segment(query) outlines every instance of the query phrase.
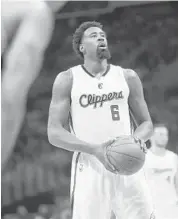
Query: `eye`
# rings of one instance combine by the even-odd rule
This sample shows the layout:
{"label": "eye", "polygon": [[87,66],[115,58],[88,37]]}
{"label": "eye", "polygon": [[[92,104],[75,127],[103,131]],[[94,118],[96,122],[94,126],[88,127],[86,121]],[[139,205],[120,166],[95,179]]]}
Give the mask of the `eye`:
{"label": "eye", "polygon": [[103,32],[100,33],[101,37],[106,38],[106,34]]}
{"label": "eye", "polygon": [[97,35],[95,34],[90,36],[93,38],[97,37]]}

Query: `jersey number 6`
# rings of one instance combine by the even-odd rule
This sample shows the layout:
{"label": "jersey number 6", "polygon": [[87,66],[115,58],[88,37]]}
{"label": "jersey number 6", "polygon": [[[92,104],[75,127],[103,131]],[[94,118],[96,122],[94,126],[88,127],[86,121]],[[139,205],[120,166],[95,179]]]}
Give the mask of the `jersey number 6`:
{"label": "jersey number 6", "polygon": [[113,120],[115,121],[120,120],[119,110],[119,106],[117,105],[111,105],[110,107],[111,111],[112,119]]}

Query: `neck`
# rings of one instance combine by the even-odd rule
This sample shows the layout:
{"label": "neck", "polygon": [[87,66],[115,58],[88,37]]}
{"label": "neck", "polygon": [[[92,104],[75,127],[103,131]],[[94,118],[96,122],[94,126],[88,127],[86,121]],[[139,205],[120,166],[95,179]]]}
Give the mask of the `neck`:
{"label": "neck", "polygon": [[95,75],[97,75],[99,73],[104,73],[106,71],[107,67],[108,64],[106,59],[100,61],[96,60],[92,60],[86,59],[84,61],[84,67],[90,72]]}
{"label": "neck", "polygon": [[150,149],[154,154],[160,156],[164,156],[166,152],[166,148],[162,147],[164,148],[159,147],[155,144],[152,144],[152,147]]}

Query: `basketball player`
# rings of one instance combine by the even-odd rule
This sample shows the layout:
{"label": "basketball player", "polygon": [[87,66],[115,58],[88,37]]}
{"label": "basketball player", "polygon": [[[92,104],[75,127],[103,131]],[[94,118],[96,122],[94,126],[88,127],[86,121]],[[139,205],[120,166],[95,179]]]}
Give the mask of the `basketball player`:
{"label": "basketball player", "polygon": [[178,172],[178,156],[174,153],[170,151],[166,148],[168,142],[169,134],[167,127],[163,124],[159,124],[154,126],[154,132],[153,136],[151,140],[151,147],[147,155],[145,164],[147,168],[146,168],[148,175],[149,183],[155,206],[157,218],[160,219],[174,219],[178,218],[178,204],[177,206],[178,197],[176,191],[178,192],[178,186],[176,183],[176,175]]}
{"label": "basketball player", "polygon": [[[1,55],[3,55],[2,84],[2,151],[1,163],[3,167],[9,156],[15,144],[26,110],[26,104],[28,92],[32,84],[40,72],[43,61],[45,49],[46,49],[51,38],[54,26],[54,18],[52,12],[62,7],[65,1],[61,2],[56,2],[55,6],[48,1],[48,6],[45,2],[33,0],[29,1],[6,1],[2,1],[1,20]],[[52,7],[52,10],[49,8]]]}
{"label": "basketball player", "polygon": [[[110,219],[112,209],[118,219],[153,219],[154,215],[150,196],[144,176],[143,170],[131,176],[120,176],[112,165],[108,161],[105,155],[107,146],[113,143],[114,139],[121,135],[132,135],[130,121],[129,106],[130,106],[137,122],[139,124],[133,135],[137,140],[144,142],[149,139],[152,133],[152,124],[145,100],[144,99],[142,85],[136,73],[130,69],[124,69],[119,66],[108,64],[108,60],[111,56],[108,47],[106,35],[100,23],[91,21],[82,23],[73,36],[73,46],[75,51],[83,60],[83,65],[74,66],[66,71],[60,73],[55,80],[53,88],[52,99],[49,111],[48,132],[48,137],[51,144],[75,152],[73,157],[71,187],[71,194],[73,210],[73,219]],[[66,127],[70,120],[71,134]]]}

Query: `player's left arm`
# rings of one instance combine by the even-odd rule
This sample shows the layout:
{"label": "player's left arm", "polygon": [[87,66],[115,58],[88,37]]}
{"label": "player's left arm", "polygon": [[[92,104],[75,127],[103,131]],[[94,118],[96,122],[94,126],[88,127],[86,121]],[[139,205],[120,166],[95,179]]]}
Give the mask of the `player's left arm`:
{"label": "player's left arm", "polygon": [[153,127],[151,119],[146,102],[144,96],[143,89],[141,81],[138,76],[136,72],[130,69],[125,69],[125,70],[124,74],[130,90],[129,98],[128,99],[128,103],[135,120],[136,120],[137,126],[136,130],[135,130],[133,136],[145,142],[150,138],[153,132]]}

